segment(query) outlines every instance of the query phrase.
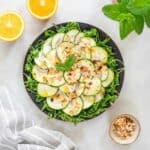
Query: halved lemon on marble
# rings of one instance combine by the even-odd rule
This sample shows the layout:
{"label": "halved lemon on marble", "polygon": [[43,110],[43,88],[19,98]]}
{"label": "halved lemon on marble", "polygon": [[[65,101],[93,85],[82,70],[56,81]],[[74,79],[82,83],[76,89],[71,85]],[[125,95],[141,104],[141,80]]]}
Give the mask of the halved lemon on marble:
{"label": "halved lemon on marble", "polygon": [[39,19],[43,20],[48,19],[54,15],[57,9],[58,1],[59,0],[27,0],[27,5],[28,9],[31,14],[32,15],[38,19]]}
{"label": "halved lemon on marble", "polygon": [[22,17],[23,16],[20,16],[17,12],[11,11],[7,11],[9,12],[6,12],[2,14],[0,14],[0,39],[4,40],[5,41],[13,41],[19,38],[22,34],[24,30],[24,21]]}

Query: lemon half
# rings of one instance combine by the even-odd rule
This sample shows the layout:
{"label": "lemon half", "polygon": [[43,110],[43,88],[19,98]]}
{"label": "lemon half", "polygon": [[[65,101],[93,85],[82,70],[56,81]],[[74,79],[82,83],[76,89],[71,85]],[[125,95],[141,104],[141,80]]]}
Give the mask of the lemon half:
{"label": "lemon half", "polygon": [[17,12],[13,11],[8,11],[2,14],[0,14],[0,39],[7,41],[13,41],[19,38],[22,34],[24,30],[24,21],[21,15],[20,16]]}
{"label": "lemon half", "polygon": [[39,19],[43,20],[48,19],[54,15],[57,9],[58,4],[58,0],[27,0],[27,7],[32,16],[33,16]]}

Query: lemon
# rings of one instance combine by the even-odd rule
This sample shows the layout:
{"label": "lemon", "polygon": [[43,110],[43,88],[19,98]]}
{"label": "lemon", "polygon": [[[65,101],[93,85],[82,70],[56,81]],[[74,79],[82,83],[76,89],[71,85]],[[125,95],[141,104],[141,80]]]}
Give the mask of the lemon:
{"label": "lemon", "polygon": [[54,15],[57,9],[58,1],[59,0],[27,0],[27,7],[29,11],[31,14],[32,15],[37,18],[43,20],[48,19]]}
{"label": "lemon", "polygon": [[17,39],[22,35],[24,28],[24,23],[23,19],[18,13],[13,11],[8,11],[10,12],[6,12],[2,14],[0,14],[0,39],[7,41],[13,41]]}

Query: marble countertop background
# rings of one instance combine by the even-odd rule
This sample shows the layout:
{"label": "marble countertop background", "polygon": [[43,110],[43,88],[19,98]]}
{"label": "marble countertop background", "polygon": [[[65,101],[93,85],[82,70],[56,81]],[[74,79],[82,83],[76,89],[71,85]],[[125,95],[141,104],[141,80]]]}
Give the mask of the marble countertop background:
{"label": "marble countertop background", "polygon": [[[120,40],[118,30],[118,24],[110,20],[104,16],[101,10],[101,7],[112,0],[59,0],[59,5],[57,13],[52,19],[43,22],[35,19],[29,13],[26,8],[26,0],[0,0],[0,13],[6,10],[16,10],[21,13],[25,21],[25,30],[23,36],[17,41],[12,43],[8,43],[0,41],[0,85],[5,85],[9,87],[10,91],[15,95],[15,99],[12,99],[23,105],[25,110],[27,110],[36,121],[41,125],[48,128],[59,130],[68,136],[78,145],[80,150],[150,150],[150,121],[149,117],[150,111],[150,40],[150,31],[146,28],[141,36],[137,36],[135,33],[131,34],[128,38],[123,41]],[[45,29],[49,27],[54,23],[61,23],[67,21],[76,21],[85,22],[96,26],[102,29],[109,34],[119,47],[125,62],[126,70],[124,84],[118,101],[106,112],[100,116],[91,120],[81,123],[76,126],[71,124],[56,120],[48,120],[46,115],[39,111],[37,107],[33,103],[27,94],[24,87],[22,77],[22,69],[25,55],[29,46],[36,37]],[[122,113],[130,113],[134,115],[139,119],[142,128],[140,136],[136,142],[128,146],[117,145],[110,140],[108,133],[109,124],[113,116]]]}

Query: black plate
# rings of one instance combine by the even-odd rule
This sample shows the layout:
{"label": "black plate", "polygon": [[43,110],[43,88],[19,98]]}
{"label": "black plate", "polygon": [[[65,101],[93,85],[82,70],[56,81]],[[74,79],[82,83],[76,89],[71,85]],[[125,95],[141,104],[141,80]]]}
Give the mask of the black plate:
{"label": "black plate", "polygon": [[[92,28],[93,28],[97,29],[100,35],[100,40],[103,40],[107,38],[110,38],[110,40],[107,44],[107,45],[112,47],[113,51],[113,52],[115,56],[119,61],[118,62],[118,69],[120,69],[124,68],[124,62],[119,49],[115,43],[105,32],[98,28],[92,25],[90,25],[86,23],[82,23],[78,22],[80,26],[81,30],[88,30]],[[120,82],[119,86],[117,88],[118,93],[120,93],[123,83],[124,79],[124,69],[123,69],[120,74],[119,78]],[[25,65],[27,61],[27,57],[30,52],[31,49],[29,48],[27,53],[25,57],[23,69],[23,76],[24,82],[26,81],[26,77],[25,76],[26,72],[25,69]],[[36,106],[40,109],[42,108],[42,105],[41,104],[36,102],[35,99],[34,95],[29,91],[26,89],[33,102],[37,105]],[[44,33],[46,30],[45,31],[37,37],[31,45],[36,45],[39,40],[45,40]],[[50,29],[54,31],[56,31],[56,27],[54,26],[47,29],[47,30]],[[56,25],[59,27],[60,26],[65,26],[68,22],[60,24]],[[45,111],[43,111],[47,114],[49,112]]]}

